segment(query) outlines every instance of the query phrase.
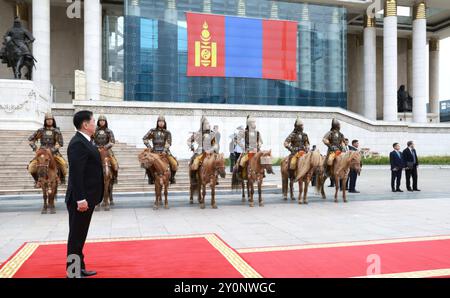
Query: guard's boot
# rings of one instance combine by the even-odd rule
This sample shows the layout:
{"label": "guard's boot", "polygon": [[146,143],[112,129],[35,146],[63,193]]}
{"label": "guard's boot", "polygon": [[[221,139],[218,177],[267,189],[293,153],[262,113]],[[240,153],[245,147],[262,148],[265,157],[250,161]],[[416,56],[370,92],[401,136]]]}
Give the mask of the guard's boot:
{"label": "guard's boot", "polygon": [[172,184],[176,184],[176,180],[175,177],[176,171],[174,171],[171,173],[170,182]]}

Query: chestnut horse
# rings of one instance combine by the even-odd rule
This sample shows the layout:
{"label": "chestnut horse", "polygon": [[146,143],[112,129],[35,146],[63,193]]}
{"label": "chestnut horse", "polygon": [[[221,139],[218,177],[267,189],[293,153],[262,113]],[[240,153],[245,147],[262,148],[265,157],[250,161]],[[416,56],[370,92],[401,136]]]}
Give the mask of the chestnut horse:
{"label": "chestnut horse", "polygon": [[159,153],[152,153],[148,148],[139,154],[138,158],[140,163],[141,163],[141,167],[145,168],[148,175],[153,175],[155,178],[155,201],[153,209],[156,210],[162,205],[162,192],[164,187],[164,193],[165,199],[164,204],[164,208],[167,209],[169,208],[168,203],[168,190],[171,173],[169,163],[165,153],[157,154]]}
{"label": "chestnut horse", "polygon": [[114,206],[112,192],[113,194],[113,175],[111,161],[111,157],[108,150],[102,147],[103,148],[99,148],[99,151],[101,159],[103,170],[104,184],[103,199],[102,203],[97,205],[96,210],[97,211],[101,210],[100,206],[104,207],[105,211],[110,211],[110,206]]}
{"label": "chestnut horse", "polygon": [[55,215],[55,201],[57,193],[57,188],[60,181],[58,175],[58,171],[56,162],[50,150],[48,149],[39,149],[36,153],[38,183],[42,189],[43,193],[43,197],[44,203],[41,213],[46,215],[49,207],[50,209],[50,213]]}
{"label": "chestnut horse", "polygon": [[[314,175],[321,175],[323,171],[323,158],[318,150],[315,151],[310,151],[300,158],[297,159],[296,172],[295,177],[289,177],[288,164],[289,158],[287,157],[282,160],[281,165],[282,187],[283,196],[284,200],[287,200],[288,185],[289,183],[290,196],[291,200],[295,200],[294,193],[294,183],[298,182],[299,187],[298,204],[308,204],[307,195],[309,183]],[[317,183],[316,186],[317,190],[320,191],[320,187]],[[322,192],[322,198],[326,198],[324,192]]]}
{"label": "chestnut horse", "polygon": [[211,190],[211,205],[213,209],[217,208],[215,197],[215,188],[217,184],[218,174],[222,178],[226,178],[224,155],[216,153],[205,153],[206,155],[198,169],[196,175],[194,176],[190,174],[190,204],[193,204],[193,198],[194,194],[198,193],[198,200],[200,204],[200,208],[204,209],[205,207],[206,187],[209,183]]}
{"label": "chestnut horse", "polygon": [[247,165],[247,177],[239,177],[238,170],[238,164],[237,162],[233,171],[232,184],[232,189],[238,189],[240,185],[242,189],[242,202],[246,202],[245,191],[245,180],[247,180],[247,195],[249,199],[249,206],[254,208],[254,183],[256,182],[258,186],[258,192],[259,206],[265,206],[262,197],[262,184],[265,173],[266,170],[268,174],[273,174],[271,159],[272,161],[271,150],[267,151],[259,151],[249,158]]}
{"label": "chestnut horse", "polygon": [[[343,153],[336,157],[333,163],[332,176],[335,182],[335,189],[334,202],[338,203],[338,194],[340,185],[343,185],[342,190],[343,200],[346,204],[347,200],[346,193],[346,184],[350,168],[356,171],[359,176],[361,169],[361,156],[359,152],[355,151],[348,151]],[[324,183],[326,178],[323,174],[322,177],[316,182],[321,184],[321,189],[323,192]],[[324,163],[324,167],[326,166]]]}

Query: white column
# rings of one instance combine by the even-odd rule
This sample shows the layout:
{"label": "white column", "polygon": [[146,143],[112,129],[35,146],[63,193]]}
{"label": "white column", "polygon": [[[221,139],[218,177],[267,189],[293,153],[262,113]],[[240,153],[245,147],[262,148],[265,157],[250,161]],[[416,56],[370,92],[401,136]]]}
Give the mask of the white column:
{"label": "white column", "polygon": [[376,120],[377,115],[376,102],[376,37],[375,18],[369,18],[367,15],[365,19],[364,38],[364,88],[363,111],[364,116],[371,120]]}
{"label": "white column", "polygon": [[35,41],[33,44],[33,54],[36,60],[36,68],[33,73],[33,80],[36,86],[44,96],[50,100],[50,0],[34,0],[32,4],[32,31]]}
{"label": "white column", "polygon": [[406,89],[411,97],[412,95],[413,97],[413,90],[412,85],[413,87],[412,78],[412,59],[413,61],[412,55],[413,57],[412,48],[412,39],[409,39],[408,37],[407,46],[408,51],[407,54],[407,85]]}
{"label": "white column", "polygon": [[426,20],[425,3],[422,2],[414,6],[413,21],[413,71],[412,75],[413,77],[413,122],[423,123],[427,123],[427,111],[426,106],[427,100],[426,79],[427,81],[426,72]]}
{"label": "white column", "polygon": [[91,0],[87,1],[84,1],[84,69],[86,76],[86,100],[99,100],[100,98],[101,61],[101,6],[99,0]]}
{"label": "white column", "polygon": [[353,111],[361,115],[364,115],[365,88],[364,79],[364,38],[363,34],[359,35],[358,33],[357,37],[356,60],[357,65],[356,67],[357,79],[356,77],[357,91],[357,96],[355,102],[352,106],[353,107]]}
{"label": "white column", "polygon": [[383,120],[388,121],[397,121],[397,46],[397,7],[396,0],[386,0],[384,12],[384,25],[383,66],[384,64],[383,73],[384,90],[383,103]]}
{"label": "white column", "polygon": [[439,115],[440,110],[439,105],[439,46],[439,39],[435,38],[432,38],[429,43],[430,52],[429,55],[429,94],[430,108],[430,112]]}

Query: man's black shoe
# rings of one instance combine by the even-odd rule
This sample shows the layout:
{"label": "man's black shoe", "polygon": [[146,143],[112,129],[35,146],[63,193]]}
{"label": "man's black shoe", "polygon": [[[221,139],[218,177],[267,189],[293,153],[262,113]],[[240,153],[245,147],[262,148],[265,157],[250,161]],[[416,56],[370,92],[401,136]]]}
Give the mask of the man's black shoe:
{"label": "man's black shoe", "polygon": [[419,189],[413,189],[413,191],[422,191]]}
{"label": "man's black shoe", "polygon": [[392,189],[392,192],[396,192],[396,190],[394,189]]}
{"label": "man's black shoe", "polygon": [[97,272],[93,271],[88,271],[84,269],[81,269],[81,276],[85,277],[92,276],[97,274]]}
{"label": "man's black shoe", "polygon": [[404,192],[400,189],[397,189],[396,192]]}
{"label": "man's black shoe", "polygon": [[411,192],[414,190],[410,188],[406,189]]}

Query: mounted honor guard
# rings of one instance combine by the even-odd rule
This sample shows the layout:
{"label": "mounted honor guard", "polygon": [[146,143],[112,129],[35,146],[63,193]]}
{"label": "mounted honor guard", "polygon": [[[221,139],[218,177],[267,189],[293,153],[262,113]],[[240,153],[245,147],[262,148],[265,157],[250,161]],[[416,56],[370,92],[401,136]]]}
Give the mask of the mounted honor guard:
{"label": "mounted honor guard", "polygon": [[[56,121],[51,113],[47,113],[45,116],[44,123],[43,127],[34,132],[28,139],[30,147],[35,151],[37,150],[36,142],[40,139],[40,149],[49,149],[54,157],[57,164],[58,170],[58,176],[61,183],[65,183],[65,177],[67,174],[67,164],[59,151],[60,148],[63,147],[63,137],[60,130],[56,125]],[[36,188],[40,187],[38,182],[37,167],[37,161],[35,157],[28,165],[28,170],[34,179]]]}
{"label": "mounted honor guard", "polygon": [[303,123],[298,116],[294,125],[294,129],[289,135],[284,142],[284,146],[290,151],[288,162],[289,168],[289,175],[291,178],[294,177],[297,166],[297,160],[309,151],[310,142],[307,134],[303,132],[303,127],[304,127]]}
{"label": "mounted honor guard", "polygon": [[115,139],[112,130],[108,128],[108,123],[107,119],[104,115],[100,115],[97,122],[97,126],[96,130],[94,134],[94,140],[95,144],[99,149],[104,148],[108,151],[111,158],[111,164],[113,175],[113,183],[117,183],[118,171],[119,168],[117,160],[112,150],[115,143]]}
{"label": "mounted honor guard", "polygon": [[330,130],[323,138],[323,143],[328,147],[326,159],[325,160],[326,168],[325,172],[328,177],[331,177],[334,159],[338,156],[344,151],[345,139],[344,135],[340,131],[340,124],[337,119],[333,118],[332,121],[332,126]]}
{"label": "mounted honor guard", "polygon": [[[175,157],[171,154],[170,149],[172,142],[171,132],[167,128],[167,124],[164,116],[160,115],[157,120],[156,127],[149,130],[145,136],[143,137],[143,141],[146,147],[149,148],[152,153],[162,154],[165,153],[171,169],[171,174],[170,183],[175,184],[176,182],[175,177],[178,167],[178,163]],[[151,175],[149,175],[149,183],[154,185],[154,177]]]}
{"label": "mounted honor guard", "polygon": [[[191,159],[189,164],[191,171],[191,175],[196,175],[196,172],[201,164],[206,155],[211,153],[218,152],[218,145],[215,138],[215,132],[211,130],[210,124],[206,117],[203,116],[201,120],[200,130],[198,132],[194,132],[188,140],[188,145],[194,153]],[[198,147],[195,150],[195,145]]]}
{"label": "mounted honor guard", "polygon": [[260,133],[256,128],[256,122],[254,118],[249,115],[247,118],[247,125],[244,134],[244,153],[240,157],[237,163],[238,165],[238,176],[242,178],[242,170],[247,168],[247,164],[249,159],[253,157],[255,153],[259,152],[262,144],[263,144]]}

